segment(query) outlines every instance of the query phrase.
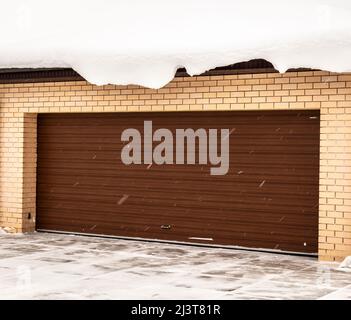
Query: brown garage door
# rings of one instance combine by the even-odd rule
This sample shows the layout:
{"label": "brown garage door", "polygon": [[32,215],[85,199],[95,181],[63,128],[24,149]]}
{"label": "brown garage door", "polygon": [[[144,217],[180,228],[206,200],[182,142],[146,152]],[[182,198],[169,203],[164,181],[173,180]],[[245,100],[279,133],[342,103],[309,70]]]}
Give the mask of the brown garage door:
{"label": "brown garage door", "polygon": [[[253,112],[240,112],[131,113],[95,114],[44,114],[38,116],[37,224],[38,230],[51,230],[155,239],[211,244],[216,244],[312,253],[317,252],[318,214],[319,146],[319,111],[275,111]],[[230,166],[227,175],[210,175],[210,165],[168,164],[161,165],[138,164],[126,165],[121,162],[121,150],[127,142],[121,142],[122,130],[129,128],[137,128],[143,133],[144,120],[151,120],[154,130],[161,128],[174,129],[225,128],[230,129]]]}

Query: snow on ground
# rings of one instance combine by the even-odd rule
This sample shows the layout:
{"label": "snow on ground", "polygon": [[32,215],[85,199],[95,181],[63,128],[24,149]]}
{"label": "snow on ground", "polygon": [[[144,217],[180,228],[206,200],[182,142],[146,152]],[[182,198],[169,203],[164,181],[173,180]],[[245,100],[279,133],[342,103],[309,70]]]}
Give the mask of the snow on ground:
{"label": "snow on ground", "polygon": [[289,68],[308,67],[338,72],[351,70],[351,2],[347,0],[269,0],[265,1],[253,0],[172,0],[101,0],[64,0],[56,1],[34,0],[3,0],[1,4],[2,16],[0,23],[1,37],[0,68],[21,67],[71,67],[93,84],[137,84],[153,88],[162,87],[172,79],[178,67],[185,67],[190,75],[198,74],[218,66],[223,66],[252,59],[261,58],[272,62],[279,71],[283,72]]}
{"label": "snow on ground", "polygon": [[344,259],[344,260],[339,266],[337,270],[347,272],[351,272],[351,256],[349,256]]}
{"label": "snow on ground", "polygon": [[15,228],[11,227],[0,227],[0,235],[13,234],[17,234],[15,235],[19,236],[22,234],[20,233],[14,233],[16,232]]}
{"label": "snow on ground", "polygon": [[337,263],[320,263],[314,258],[238,250],[219,249],[112,239],[40,233],[34,233],[17,237],[13,235],[0,235],[0,299],[158,299],[333,299],[344,298],[351,299],[351,279],[349,274],[337,271]]}

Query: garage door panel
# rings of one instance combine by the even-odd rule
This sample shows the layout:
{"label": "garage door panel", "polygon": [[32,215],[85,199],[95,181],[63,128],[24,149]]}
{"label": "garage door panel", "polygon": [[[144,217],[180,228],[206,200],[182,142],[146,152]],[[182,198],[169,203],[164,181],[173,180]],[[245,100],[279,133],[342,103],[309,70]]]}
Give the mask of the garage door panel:
{"label": "garage door panel", "polygon": [[[319,163],[319,159],[312,157],[314,153],[313,154],[310,149],[308,154],[280,154],[280,159],[277,159],[276,155],[272,154],[262,153],[254,157],[248,154],[240,154],[230,153],[230,159],[234,158],[229,169],[229,174],[236,174],[238,170],[244,168],[258,170],[265,170],[265,169],[273,171],[277,167],[281,167],[286,170],[304,169],[307,174],[308,172],[307,168],[310,167],[314,168]],[[79,164],[84,165],[84,167],[92,169],[90,165],[99,165],[108,170],[111,168],[124,168],[125,172],[119,174],[125,174],[130,170],[143,171],[149,166],[141,164],[138,168],[127,167],[119,161],[120,154],[101,154],[92,152],[79,154],[80,155],[67,153],[66,158],[63,152],[58,152],[52,149],[52,152],[57,152],[57,156],[55,159],[44,156],[41,158],[49,162],[42,167],[44,168],[50,168],[54,167],[58,169],[63,168],[80,168]],[[167,165],[161,166],[153,165],[149,170],[151,174],[156,171],[174,171],[174,165]],[[207,166],[188,166],[176,165],[177,170],[186,171],[198,171]],[[291,166],[291,158],[294,157],[294,167]],[[317,148],[314,152],[318,152]]]}
{"label": "garage door panel", "polygon": [[[185,199],[192,203],[199,199],[203,202],[196,205],[205,206],[207,201],[213,201],[218,203],[218,197],[203,186],[197,190],[191,188],[182,187],[179,183],[167,192],[157,184],[149,183],[146,188],[141,186],[136,182],[127,188],[120,184],[110,184],[108,188],[102,184],[110,182],[106,180],[101,180],[100,187],[103,192],[103,195],[98,194],[93,190],[94,184],[85,186],[81,185],[70,184],[38,186],[38,191],[52,197],[59,197],[62,193],[68,201],[68,196],[73,197],[84,197],[88,200],[89,196],[105,198],[113,201],[124,195],[128,195],[128,203],[138,198],[142,198],[153,199],[158,202],[162,202],[166,198],[170,197],[173,201]],[[298,184],[295,190],[286,189],[291,193],[283,192],[285,191],[275,185],[257,192],[257,184],[249,188],[247,184],[237,190],[228,188],[223,190],[221,194],[224,199],[221,199],[222,207],[225,205],[230,208],[233,208],[233,201],[237,200],[249,202],[251,206],[257,206],[257,203],[265,203],[268,205],[280,204],[287,208],[296,206],[302,209],[305,207],[317,206],[318,202],[312,202],[310,197],[315,195],[310,193],[308,186],[301,188]],[[285,206],[288,201],[290,206]],[[160,195],[155,195],[156,191]],[[219,183],[218,187],[222,186]],[[289,188],[289,186],[284,187]]]}
{"label": "garage door panel", "polygon": [[[229,125],[227,128],[231,133],[231,138],[235,141],[237,136],[241,136],[237,139],[236,144],[243,147],[244,149],[250,149],[250,147],[260,148],[267,151],[264,147],[261,148],[263,145],[279,147],[283,147],[286,149],[292,148],[295,146],[305,147],[309,146],[314,147],[313,142],[315,139],[314,132],[310,132],[303,134],[295,135],[280,133],[282,134],[276,134],[262,135],[258,137],[254,134],[241,134]],[[46,147],[50,148],[50,140],[54,141],[58,138],[62,139],[61,142],[57,142],[57,148],[74,149],[77,145],[84,150],[95,150],[93,146],[100,145],[104,141],[103,150],[115,151],[116,145],[109,140],[106,136],[107,134],[113,135],[117,132],[115,129],[112,133],[104,132],[104,135],[99,136],[95,134],[86,134],[85,138],[81,139],[72,133],[68,133],[64,135],[60,133],[53,136],[42,135],[46,139],[43,143]],[[65,139],[70,139],[71,143],[68,147],[64,142]],[[116,141],[117,145],[121,146],[124,144],[120,141]],[[172,128],[166,127],[169,129],[174,131],[178,128]],[[84,130],[77,129],[82,134],[84,134]],[[291,147],[286,145],[287,142],[292,143]],[[245,141],[240,140],[245,136]],[[177,129],[187,129],[186,127]],[[118,130],[120,134],[123,131]],[[154,142],[152,143],[155,145],[158,143]],[[192,129],[196,130],[198,129],[194,128]],[[231,151],[235,153],[235,150]]]}
{"label": "garage door panel", "polygon": [[[98,183],[104,194],[102,195],[97,194],[96,197],[125,195],[129,195],[129,201],[138,196],[154,198],[160,201],[169,194],[178,199],[187,199],[192,202],[195,196],[201,197],[201,199],[212,199],[218,203],[218,198],[204,185],[195,190],[190,186],[186,186],[181,183],[172,184],[172,182],[165,180],[165,182],[171,185],[166,191],[158,183],[143,181],[147,183],[147,187],[141,186],[139,181],[129,181],[128,187],[123,186],[128,180],[121,180],[111,184],[108,177],[102,179],[96,178],[89,184],[81,180],[77,181],[73,181],[69,184],[65,181],[60,182],[59,177],[57,183],[53,182],[42,186],[38,186],[38,189],[41,193],[50,192],[54,195],[69,193],[70,195],[87,196],[96,194],[94,188]],[[292,205],[303,206],[302,201],[306,200],[308,205],[317,205],[318,201],[312,202],[310,197],[315,195],[310,191],[311,185],[302,186],[297,183],[293,187],[282,183],[278,184],[264,185],[258,190],[260,179],[257,183],[246,183],[240,182],[241,187],[233,188],[228,184],[226,189],[221,183],[214,184],[213,187],[222,187],[222,197],[221,201],[225,204],[229,197],[234,199],[238,197],[243,200],[247,199],[253,202],[252,205],[255,205],[255,200],[266,199],[275,203],[281,201],[285,206],[288,201]],[[192,193],[193,198],[189,199],[188,193]],[[156,191],[161,195],[154,195]],[[233,179],[234,183],[238,181]]]}
{"label": "garage door panel", "polygon": [[[167,113],[77,114],[38,115],[38,132],[37,227],[43,229],[157,239],[252,247],[304,252],[317,252],[319,145],[319,113],[315,111],[270,111],[266,112],[201,112]],[[138,128],[142,134],[144,120],[153,120],[153,129],[164,128],[172,130],[190,128],[227,128],[232,131],[230,138],[230,169],[226,176],[210,176],[210,165],[134,165],[126,166],[121,162],[120,155],[123,144],[120,139],[123,129]],[[161,229],[162,224],[171,224],[171,229]],[[214,238],[210,241],[191,239],[195,238]]]}
{"label": "garage door panel", "polygon": [[[225,238],[226,233],[233,235],[240,233],[241,237],[245,233],[247,238],[262,238],[262,236],[270,234],[281,235],[282,240],[287,240],[294,237],[297,238],[303,235],[306,236],[306,239],[313,238],[308,236],[308,232],[312,230],[307,228],[303,225],[291,223],[286,223],[282,222],[280,226],[274,223],[275,221],[268,216],[264,216],[260,219],[247,223],[238,217],[234,217],[230,220],[226,219],[222,224],[218,224],[218,220],[209,215],[205,216],[207,221],[199,221],[191,215],[183,216],[180,215],[173,219],[174,222],[169,230],[163,230],[160,226],[167,223],[170,217],[165,214],[160,214],[153,211],[149,212],[145,211],[149,216],[140,217],[140,211],[135,211],[131,213],[119,215],[118,220],[118,225],[110,224],[116,220],[114,216],[109,212],[104,212],[104,216],[94,220],[94,223],[82,222],[73,216],[71,209],[63,208],[57,208],[55,213],[60,213],[60,218],[57,220],[58,224],[63,223],[81,224],[97,230],[94,231],[102,230],[106,224],[112,226],[116,229],[132,229],[138,231],[146,231],[153,227],[158,233],[162,233],[170,235],[174,235],[185,229],[198,230],[202,230],[206,229],[215,239]],[[88,217],[92,214],[87,210],[80,210],[78,213]],[[43,221],[50,223],[50,219],[43,218]],[[217,227],[216,230],[211,229],[214,223]],[[248,227],[250,227],[251,232],[247,233]],[[131,217],[139,218],[131,221]],[[234,224],[237,228],[233,229]],[[144,227],[147,222],[147,228]],[[244,214],[241,218],[245,218]]]}
{"label": "garage door panel", "polygon": [[[51,193],[46,193],[39,190],[47,199],[47,201],[66,201],[66,203],[80,201],[83,197],[86,202],[103,201],[104,207],[108,204],[115,206],[127,199],[127,205],[135,205],[141,203],[146,205],[151,201],[153,206],[160,206],[164,203],[169,206],[169,201],[172,201],[174,206],[193,207],[203,208],[204,210],[218,207],[218,200],[213,195],[212,197],[207,194],[201,195],[201,199],[195,192],[187,191],[194,199],[190,200],[184,196],[176,194],[171,197],[164,196],[162,200],[153,196],[151,192],[143,194],[141,192],[137,194],[109,192],[105,192],[104,197],[91,193],[72,194],[72,192],[67,191],[63,192],[59,195],[53,195],[61,190],[53,188]],[[278,211],[282,214],[292,212],[297,215],[301,212],[307,214],[319,205],[317,204],[311,204],[308,197],[293,198],[299,201],[286,207],[286,202],[292,199],[286,196],[273,198],[266,195],[262,197],[258,198],[254,196],[246,196],[244,197],[239,194],[235,196],[227,194],[226,200],[221,201],[221,210],[227,209],[232,211],[236,208],[252,210],[259,206],[266,211],[268,206]],[[196,201],[197,197],[201,200]],[[255,206],[251,205],[255,202]]]}
{"label": "garage door panel", "polygon": [[[198,165],[164,165],[160,166],[153,164],[151,167],[147,165],[138,165],[138,168],[128,167],[117,163],[116,158],[114,158],[109,161],[92,160],[82,157],[82,159],[52,160],[48,158],[42,158],[51,164],[43,167],[42,170],[60,173],[66,171],[77,172],[77,174],[84,173],[84,169],[91,172],[97,172],[96,168],[100,171],[115,177],[131,176],[129,174],[138,174],[138,178],[149,177],[147,176],[157,177],[162,176],[166,173],[172,173],[175,169],[180,173],[194,173],[201,172],[204,174],[194,177],[196,180],[206,180],[210,174],[210,166]],[[228,176],[244,179],[252,175],[263,175],[276,176],[285,173],[293,178],[297,175],[314,177],[313,172],[309,172],[309,168],[313,170],[316,165],[318,166],[319,161],[309,161],[308,156],[295,160],[293,166],[282,156],[282,161],[278,162],[274,162],[267,159],[265,163],[257,160],[257,164],[253,163],[249,163],[243,164],[238,162],[232,163],[226,176],[213,176],[213,181],[225,181]],[[164,176],[168,179],[176,179],[172,176]],[[111,170],[118,170],[118,173],[111,173]],[[246,158],[242,157],[242,162]],[[111,162],[115,162],[114,166]],[[193,179],[192,176],[188,178]],[[235,157],[235,155],[230,157]]]}
{"label": "garage door panel", "polygon": [[[146,190],[136,184],[134,187],[124,188],[120,185],[107,188],[101,187],[102,194],[97,194],[92,190],[93,186],[85,188],[90,190],[88,191],[82,190],[78,192],[74,186],[46,186],[38,188],[38,192],[47,198],[67,200],[71,198],[77,200],[85,198],[87,202],[90,198],[94,199],[109,200],[110,203],[115,203],[124,197],[128,197],[128,203],[142,199],[149,199],[155,201],[156,205],[165,201],[173,201],[173,203],[178,205],[182,202],[186,201],[190,203],[194,203],[198,206],[206,208],[209,202],[219,203],[218,198],[209,191],[194,190],[190,188],[186,189],[179,187],[178,191],[174,189],[166,194],[161,187],[153,187],[151,183]],[[307,189],[303,194],[300,189],[301,194],[297,195],[292,192],[289,194],[284,193],[280,190],[275,190],[275,194],[268,191],[254,192],[255,187],[251,187],[251,191],[248,187],[237,191],[226,190],[222,192],[221,208],[235,209],[240,203],[244,203],[245,207],[252,208],[263,205],[270,206],[280,206],[279,210],[286,212],[290,210],[296,211],[295,207],[300,208],[300,211],[311,209],[318,206],[318,201],[312,202],[310,198],[314,195],[309,193]],[[155,192],[161,193],[156,197]],[[289,207],[285,203],[290,203]]]}
{"label": "garage door panel", "polygon": [[[69,158],[69,154],[67,159],[62,159],[61,156],[57,159],[41,158],[51,163],[43,166],[43,170],[48,170],[52,169],[59,170],[94,170],[96,165],[100,170],[123,169],[123,172],[109,173],[114,176],[120,176],[127,175],[134,171],[151,175],[157,175],[166,172],[174,172],[175,169],[180,172],[195,172],[204,171],[203,175],[194,178],[201,179],[206,179],[206,175],[210,174],[209,168],[213,166],[199,165],[169,165],[160,165],[152,164],[152,166],[141,164],[136,168],[119,163],[116,156],[105,159],[98,158],[98,155],[90,155],[79,158]],[[314,175],[308,171],[309,168],[313,169],[320,162],[313,159],[308,155],[297,157],[293,156],[294,160],[293,166],[289,160],[290,156],[281,155],[281,161],[273,160],[271,156],[265,155],[260,155],[268,158],[264,160],[259,160],[256,162],[250,159],[244,165],[245,156],[231,155],[228,158],[237,158],[230,163],[229,171],[226,176],[213,176],[213,179],[225,179],[227,175],[231,175],[235,176],[241,174],[244,178],[248,173],[259,174],[271,173],[272,175],[280,173],[281,171],[285,172],[298,171],[304,174]],[[170,179],[174,178],[172,175]]]}
{"label": "garage door panel", "polygon": [[[263,205],[258,209],[247,209],[246,203],[234,202],[231,204],[239,207],[235,210],[225,209],[220,210],[221,214],[227,216],[222,221],[242,221],[242,218],[247,223],[250,218],[250,214],[255,216],[254,223],[266,219],[267,221],[276,222],[279,228],[282,226],[291,224],[295,226],[300,225],[305,226],[312,221],[317,221],[313,214],[309,213],[313,208],[304,210],[293,208],[287,209],[281,206],[272,206],[272,208],[281,212],[279,216],[267,213],[267,208]],[[166,200],[164,203],[158,203],[158,210],[155,210],[155,201],[137,201],[132,202],[128,205],[125,205],[121,208],[116,209],[116,202],[112,203],[105,203],[103,208],[96,204],[95,200],[91,199],[86,201],[85,208],[89,211],[95,210],[106,219],[109,217],[109,212],[116,221],[123,215],[126,210],[130,214],[136,214],[136,220],[138,217],[138,213],[159,214],[160,217],[167,213],[168,208]],[[173,217],[176,213],[177,218],[185,218],[192,214],[197,214],[204,216],[205,209],[211,214],[218,212],[215,202],[207,203],[206,209],[195,207],[195,203],[183,202],[177,203],[177,207],[172,208],[173,215],[170,222],[174,219]],[[66,205],[55,205],[55,202],[62,201],[59,197],[45,201],[42,205],[43,210],[55,209],[64,210],[69,210],[70,214],[80,214],[85,210],[79,210],[74,206],[74,202],[80,200],[79,198],[67,200]],[[83,217],[94,220],[94,213],[90,213],[90,215]],[[116,211],[119,215],[118,219],[115,217]],[[214,215],[214,219],[221,220]],[[159,227],[163,224],[159,222]],[[195,220],[199,218],[194,217]]]}
{"label": "garage door panel", "polygon": [[[210,234],[214,241],[220,241],[228,236],[224,234],[230,234],[229,241],[231,237],[238,233],[245,234],[246,238],[260,239],[279,234],[282,241],[287,241],[291,239],[297,240],[303,236],[306,242],[314,243],[314,238],[311,234],[313,228],[306,228],[306,225],[302,225],[299,221],[287,218],[278,225],[275,217],[265,216],[249,223],[244,223],[242,219],[247,218],[247,215],[239,215],[235,218],[223,221],[223,223],[219,225],[217,220],[214,217],[206,216],[206,221],[200,222],[192,216],[180,216],[172,220],[171,230],[162,230],[161,225],[168,224],[170,217],[164,214],[160,216],[157,212],[144,210],[144,213],[149,216],[142,218],[140,216],[140,211],[124,215],[120,215],[118,219],[118,225],[115,224],[116,219],[108,212],[102,212],[107,215],[95,220],[91,223],[79,221],[72,216],[72,210],[65,208],[56,208],[56,213],[60,212],[60,218],[56,221],[58,225],[62,224],[75,225],[84,225],[95,230],[91,233],[99,232],[103,234],[106,224],[112,226],[117,232],[120,228],[145,232],[145,237],[152,238],[152,232],[163,233],[172,237],[178,234],[179,232],[188,228],[202,233],[201,238],[205,229],[208,237]],[[86,221],[89,217],[89,212],[83,210],[78,212],[86,217]],[[44,218],[43,223],[51,224],[50,219]],[[317,222],[311,218],[310,223]],[[216,226],[216,231],[213,230],[213,226]],[[246,232],[250,227],[250,233]],[[82,230],[75,230],[81,232]]]}
{"label": "garage door panel", "polygon": [[[313,201],[310,199],[316,195],[310,191],[312,184],[302,186],[298,183],[294,185],[287,185],[282,183],[264,187],[264,185],[258,191],[259,183],[240,183],[241,187],[233,188],[229,185],[225,189],[221,183],[212,185],[215,188],[223,187],[221,193],[222,197],[221,202],[227,201],[229,197],[238,197],[252,201],[254,205],[256,199],[267,199],[267,201],[278,201],[283,198],[283,204],[290,203],[287,207],[296,205],[301,206],[303,205],[302,201],[306,200],[308,205],[313,206],[318,205],[318,201]],[[189,199],[188,193],[203,197],[213,197],[217,203],[219,199],[204,185],[195,190],[189,186],[185,186],[180,182],[167,189],[167,191],[158,184],[146,181],[147,187],[141,186],[139,181],[135,181],[121,180],[117,183],[111,183],[108,177],[105,179],[97,179],[92,181],[99,181],[101,191],[105,194],[107,193],[112,195],[127,194],[130,196],[130,201],[134,196],[156,197],[160,200],[160,196],[155,196],[155,192],[159,192],[163,199],[168,193],[174,197]],[[84,182],[72,181],[70,184],[57,182],[59,183],[52,182],[42,186],[38,186],[38,190],[42,193],[49,192],[57,194],[61,192],[64,193],[75,194],[83,196],[97,193],[93,189],[97,185],[93,183],[84,185]],[[129,182],[128,188],[122,184]],[[165,183],[171,184],[172,183],[164,179]]]}
{"label": "garage door panel", "polygon": [[[263,175],[258,178],[252,175],[252,176],[247,175],[244,178],[242,174],[240,177],[234,176],[230,176],[232,179],[231,183],[218,179],[212,186],[221,186],[225,189],[228,188],[233,191],[239,191],[243,189],[252,188],[254,192],[270,192],[270,190],[278,192],[286,190],[292,190],[292,188],[297,188],[295,189],[310,191],[308,187],[312,183],[309,179],[309,176],[298,176],[294,179],[287,175],[275,176],[270,175],[269,177]],[[54,183],[61,184],[69,187],[74,185],[74,190],[86,187],[88,188],[98,184],[102,186],[109,180],[113,180],[115,179],[107,174],[98,176],[92,174],[90,179],[85,178],[81,178],[72,171],[72,177],[68,180],[61,176],[55,175]],[[202,179],[194,180],[169,180],[161,176],[161,173],[160,176],[153,176],[156,181],[151,181],[146,178],[133,179],[135,184],[146,183],[151,186],[159,187],[159,181],[161,180],[168,181],[170,185],[166,188],[170,190],[175,190],[189,187],[192,189],[191,182],[195,181],[199,183],[207,181]],[[121,182],[128,182],[128,176],[123,177],[119,177],[109,183],[109,185],[119,186]],[[205,186],[198,186],[199,190],[205,191],[209,188]],[[80,171],[83,176],[89,175],[90,171]],[[282,190],[277,190],[277,186],[281,186]],[[285,182],[281,182],[283,177],[285,178]],[[232,187],[232,184],[236,184],[236,188]],[[261,190],[256,190],[258,188]]]}

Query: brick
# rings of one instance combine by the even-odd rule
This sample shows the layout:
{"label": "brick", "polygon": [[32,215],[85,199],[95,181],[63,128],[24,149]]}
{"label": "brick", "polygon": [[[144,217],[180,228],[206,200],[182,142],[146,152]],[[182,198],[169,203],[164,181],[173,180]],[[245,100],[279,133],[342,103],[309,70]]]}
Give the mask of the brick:
{"label": "brick", "polygon": [[331,82],[330,84],[330,88],[342,88],[346,87],[346,83],[344,82],[340,82],[340,81],[338,82]]}
{"label": "brick", "polygon": [[305,104],[305,108],[308,109],[320,109],[321,105],[321,103],[319,102],[313,101],[315,102],[306,102]]}
{"label": "brick", "polygon": [[287,90],[279,90],[275,91],[274,95],[277,96],[287,96],[289,95],[289,91]]}
{"label": "brick", "polygon": [[294,83],[290,83],[288,84],[283,84],[282,87],[283,90],[293,90],[297,89],[298,85],[299,84]]}

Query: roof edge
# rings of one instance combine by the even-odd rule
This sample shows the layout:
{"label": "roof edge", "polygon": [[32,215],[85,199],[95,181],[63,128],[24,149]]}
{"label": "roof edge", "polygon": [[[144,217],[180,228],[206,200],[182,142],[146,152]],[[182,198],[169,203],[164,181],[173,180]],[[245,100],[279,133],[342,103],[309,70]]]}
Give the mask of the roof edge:
{"label": "roof edge", "polygon": [[[83,81],[86,80],[72,69],[68,68],[9,68],[7,69],[0,69],[0,84],[30,83],[47,82]],[[277,73],[277,71],[270,62],[262,59],[249,60],[251,61],[242,62],[223,67],[214,68],[197,76],[229,75],[236,74],[246,74],[269,73]],[[185,68],[177,70],[175,77],[188,77],[191,76],[187,73]],[[299,68],[301,69],[292,69],[287,71],[304,71],[308,70],[312,71],[312,69]]]}

